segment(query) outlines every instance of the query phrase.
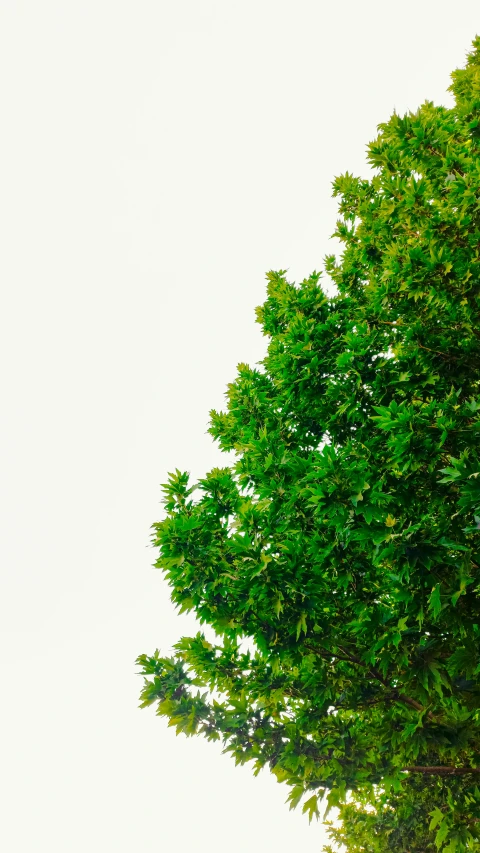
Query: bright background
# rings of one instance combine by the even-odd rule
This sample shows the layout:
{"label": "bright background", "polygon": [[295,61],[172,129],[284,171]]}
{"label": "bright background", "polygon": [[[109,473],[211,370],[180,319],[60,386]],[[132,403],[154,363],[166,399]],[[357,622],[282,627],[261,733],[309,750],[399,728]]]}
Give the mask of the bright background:
{"label": "bright background", "polygon": [[320,852],[322,828],[283,806],[288,790],[265,774],[254,780],[249,768],[239,768],[213,744],[179,737],[150,711],[139,711],[134,658],[159,646],[165,653],[181,635],[196,630],[192,619],[176,616],[160,573],[151,569],[150,525],[161,517],[160,485],[175,466],[201,476],[220,460],[206,431],[209,409],[222,407],[224,391],[239,361],[257,362],[265,347],[253,308],[264,300],[266,270],[288,267],[292,281],[322,267],[337,213],[329,192],[333,177],[344,171],[367,174],[365,147],[392,112],[416,108],[425,98],[449,105],[449,72],[461,64],[480,25],[479,0],[345,0],[336,3],[319,0],[135,0],[0,0],[1,232],[2,491],[0,652],[1,656],[1,848],[8,853],[153,853],[157,851]]}

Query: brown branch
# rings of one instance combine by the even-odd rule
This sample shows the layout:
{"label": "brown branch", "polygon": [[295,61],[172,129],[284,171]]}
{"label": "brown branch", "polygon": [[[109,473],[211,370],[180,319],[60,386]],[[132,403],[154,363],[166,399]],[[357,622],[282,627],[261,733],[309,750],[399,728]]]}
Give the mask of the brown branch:
{"label": "brown branch", "polygon": [[[322,646],[320,646],[318,648],[305,644],[305,648],[306,648],[324,659],[329,659],[333,658],[347,662],[352,663],[356,663],[359,662],[350,656],[343,656],[333,653],[329,650]],[[317,650],[319,648],[324,650],[324,654],[322,654]]]}
{"label": "brown branch", "polygon": [[[425,711],[424,706],[412,698],[400,692],[391,686],[378,670],[365,664],[361,659],[339,646],[340,650],[344,656],[334,653],[322,646],[318,647],[323,649],[326,654],[319,653],[315,646],[305,645],[305,647],[323,658],[328,657],[359,665],[363,668],[386,688],[393,691],[393,697],[397,700],[421,713]],[[427,717],[432,720],[433,716],[431,712],[427,712]]]}
{"label": "brown branch", "polygon": [[459,356],[456,356],[452,354],[448,355],[447,354],[442,352],[425,346],[416,341],[417,345],[421,348],[427,351],[435,353],[439,355],[448,360],[455,359],[453,360],[458,360]]}
{"label": "brown branch", "polygon": [[[379,671],[370,667],[369,672],[388,689],[393,689],[397,699],[407,705],[420,712],[426,711],[422,704],[410,697],[398,691],[394,688],[384,679]],[[431,712],[427,712],[427,716],[431,719],[433,718]]]}
{"label": "brown branch", "polygon": [[421,773],[427,775],[458,775],[456,776],[471,774],[480,774],[480,768],[462,768],[443,766],[415,766],[402,768],[405,771],[413,773]]}
{"label": "brown branch", "polygon": [[424,147],[428,150],[435,156],[441,158],[439,159],[443,159],[445,155],[440,152],[440,151],[430,144],[428,144]]}
{"label": "brown branch", "polygon": [[[369,673],[384,686],[388,689],[393,690],[396,697],[404,703],[407,704],[420,712],[425,710],[423,706],[415,700],[398,691],[390,685],[377,669],[368,666],[356,656],[350,656],[351,661],[367,669]],[[339,647],[344,654],[348,654],[345,650]]]}

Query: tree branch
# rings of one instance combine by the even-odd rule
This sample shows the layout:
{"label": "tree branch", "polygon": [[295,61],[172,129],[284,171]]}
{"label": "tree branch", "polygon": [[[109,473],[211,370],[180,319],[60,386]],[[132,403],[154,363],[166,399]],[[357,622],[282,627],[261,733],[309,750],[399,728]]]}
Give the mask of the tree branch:
{"label": "tree branch", "polygon": [[443,766],[415,766],[402,768],[405,771],[413,773],[419,773],[427,775],[455,775],[457,776],[471,774],[480,774],[480,768],[462,768]]}
{"label": "tree branch", "polygon": [[[339,646],[342,656],[334,653],[322,646],[318,647],[324,649],[325,654],[319,653],[318,649],[309,645],[305,644],[306,648],[323,658],[328,657],[333,658],[351,663],[356,664],[367,670],[369,674],[389,690],[393,691],[393,695],[397,700],[421,713],[425,711],[425,707],[412,698],[405,695],[394,688],[385,680],[379,671],[372,667],[368,667],[361,659]],[[428,719],[433,719],[432,712],[427,712]]]}

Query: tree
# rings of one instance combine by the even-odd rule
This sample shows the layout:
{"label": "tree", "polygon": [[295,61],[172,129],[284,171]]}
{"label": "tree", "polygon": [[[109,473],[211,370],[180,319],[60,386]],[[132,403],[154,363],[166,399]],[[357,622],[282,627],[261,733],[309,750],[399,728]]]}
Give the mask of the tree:
{"label": "tree", "polygon": [[350,851],[468,851],[480,841],[480,573],[478,551],[480,510],[480,41],[477,37],[465,67],[452,75],[453,108],[437,107],[429,102],[404,117],[394,114],[367,150],[374,175],[369,181],[346,174],[333,182],[341,216],[335,234],[346,244],[340,261],[327,256],[324,270],[336,286],[335,296],[327,296],[317,272],[296,287],[282,271],[268,274],[268,297],[256,314],[269,341],[267,355],[256,369],[242,363],[228,391],[226,413],[211,412],[210,432],[224,452],[236,452],[234,464],[214,470],[192,487],[188,475],[177,470],[164,487],[166,518],[154,526],[154,544],[161,549],[157,565],[167,573],[173,602],[215,630],[217,641],[211,644],[202,633],[179,641],[173,657],[141,655],[138,660],[146,677],[141,706],[155,704],[176,731],[222,741],[237,762],[253,761],[255,772],[266,766],[290,787],[289,802],[318,817],[320,802],[339,808],[341,828],[330,827],[332,841],[343,842]]}

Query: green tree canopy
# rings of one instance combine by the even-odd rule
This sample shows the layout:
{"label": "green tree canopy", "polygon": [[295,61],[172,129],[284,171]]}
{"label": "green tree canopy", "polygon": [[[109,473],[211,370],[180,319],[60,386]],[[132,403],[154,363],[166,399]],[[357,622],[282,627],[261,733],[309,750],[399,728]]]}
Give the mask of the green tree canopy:
{"label": "green tree canopy", "polygon": [[256,315],[268,340],[267,357],[255,368],[240,364],[236,380],[228,387],[226,412],[211,412],[210,432],[223,451],[235,453],[235,463],[214,470],[192,487],[187,473],[172,473],[165,488],[165,519],[154,526],[159,566],[167,574],[174,603],[214,629],[218,641],[212,645],[203,634],[179,640],[173,657],[141,655],[137,660],[146,676],[141,705],[156,704],[177,731],[221,741],[238,763],[252,761],[256,773],[265,766],[290,787],[289,803],[317,816],[320,802],[339,808],[341,825],[330,829],[332,841],[344,843],[349,851],[464,851],[476,849],[480,838],[480,574],[478,548],[480,524],[480,41],[477,37],[465,67],[452,75],[453,108],[439,107],[430,102],[402,117],[394,114],[367,149],[373,176],[369,181],[346,174],[333,182],[341,216],[335,234],[345,243],[341,259],[325,258],[325,273],[335,284],[335,295],[326,295],[319,272],[295,286],[283,271],[269,273],[267,299]]}

